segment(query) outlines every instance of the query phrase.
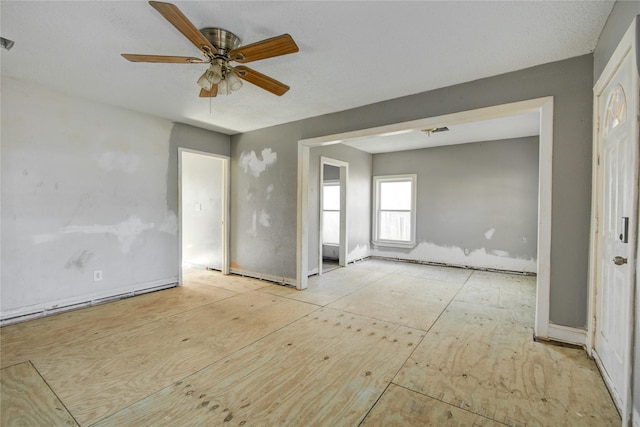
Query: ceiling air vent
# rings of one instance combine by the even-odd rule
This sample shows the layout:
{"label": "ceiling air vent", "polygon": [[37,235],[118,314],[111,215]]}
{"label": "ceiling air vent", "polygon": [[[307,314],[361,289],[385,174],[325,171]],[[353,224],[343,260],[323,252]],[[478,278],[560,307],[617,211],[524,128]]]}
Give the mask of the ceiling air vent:
{"label": "ceiling air vent", "polygon": [[449,131],[449,128],[447,127],[436,127],[432,128],[422,129],[421,131],[425,133],[429,136],[433,133],[436,133]]}

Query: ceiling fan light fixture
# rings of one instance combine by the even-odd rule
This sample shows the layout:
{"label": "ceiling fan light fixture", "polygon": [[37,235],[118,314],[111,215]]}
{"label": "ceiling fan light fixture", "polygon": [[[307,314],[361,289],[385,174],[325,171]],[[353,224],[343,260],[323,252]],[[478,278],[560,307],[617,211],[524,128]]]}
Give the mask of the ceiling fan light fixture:
{"label": "ceiling fan light fixture", "polygon": [[206,78],[206,71],[197,81],[197,83],[201,88],[205,90],[210,91],[213,85],[211,81]]}
{"label": "ceiling fan light fixture", "polygon": [[239,90],[242,86],[243,84],[242,82],[236,75],[233,71],[228,71],[225,79],[227,82],[228,87],[231,91],[235,91]]}
{"label": "ceiling fan light fixture", "polygon": [[222,79],[218,84],[218,95],[230,95],[231,93],[228,83],[227,79]]}
{"label": "ceiling fan light fixture", "polygon": [[203,73],[197,81],[197,84],[202,88],[208,91],[210,91],[213,85],[219,83],[222,79],[222,69],[220,64],[214,63]]}

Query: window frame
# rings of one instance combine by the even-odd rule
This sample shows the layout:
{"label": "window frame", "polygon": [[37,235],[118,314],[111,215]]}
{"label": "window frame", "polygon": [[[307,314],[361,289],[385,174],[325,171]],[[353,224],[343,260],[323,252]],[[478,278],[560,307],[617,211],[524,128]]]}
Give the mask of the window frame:
{"label": "window frame", "polygon": [[[380,246],[385,247],[414,248],[416,245],[416,216],[417,194],[417,174],[402,174],[400,175],[385,175],[373,176],[372,229],[372,243],[374,247]],[[380,190],[381,184],[388,182],[411,182],[411,195],[410,226],[410,241],[383,239],[379,238],[381,221],[380,219],[381,209]]]}

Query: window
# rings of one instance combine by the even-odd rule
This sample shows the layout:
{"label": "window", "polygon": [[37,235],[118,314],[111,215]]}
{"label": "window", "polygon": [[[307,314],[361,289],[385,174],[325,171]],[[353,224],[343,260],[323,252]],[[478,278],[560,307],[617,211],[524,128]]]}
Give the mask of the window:
{"label": "window", "polygon": [[335,245],[339,245],[340,239],[340,185],[339,181],[326,181],[323,183],[322,212],[322,221],[323,244]]}
{"label": "window", "polygon": [[415,247],[416,174],[409,175],[374,176],[374,190],[373,243],[380,246]]}
{"label": "window", "polygon": [[619,84],[610,96],[607,108],[605,120],[605,133],[611,131],[622,124],[626,122],[627,111],[626,104],[626,97],[623,89]]}

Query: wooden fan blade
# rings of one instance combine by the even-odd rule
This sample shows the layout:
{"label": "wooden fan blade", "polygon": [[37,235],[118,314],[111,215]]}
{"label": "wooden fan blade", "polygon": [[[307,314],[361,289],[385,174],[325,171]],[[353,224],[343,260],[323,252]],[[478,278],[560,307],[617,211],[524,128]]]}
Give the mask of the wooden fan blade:
{"label": "wooden fan blade", "polygon": [[169,3],[154,1],[149,1],[149,4],[153,7],[200,50],[206,54],[207,52],[215,53],[218,51],[175,5]]}
{"label": "wooden fan blade", "polygon": [[240,63],[245,63],[268,58],[294,53],[300,50],[292,38],[289,34],[284,34],[282,35],[231,50],[229,54],[230,58],[235,60]]}
{"label": "wooden fan blade", "polygon": [[237,73],[239,77],[253,84],[278,96],[281,96],[288,91],[290,87],[280,82],[254,70],[245,66],[238,66],[233,68]]}
{"label": "wooden fan blade", "polygon": [[153,55],[127,54],[121,54],[126,60],[133,62],[139,62],[162,63],[204,63],[206,62],[198,58],[190,57],[171,56]]}
{"label": "wooden fan blade", "polygon": [[199,96],[200,97],[216,97],[217,95],[218,89],[218,85],[213,85],[211,90],[210,91],[204,90],[206,89],[201,89]]}

